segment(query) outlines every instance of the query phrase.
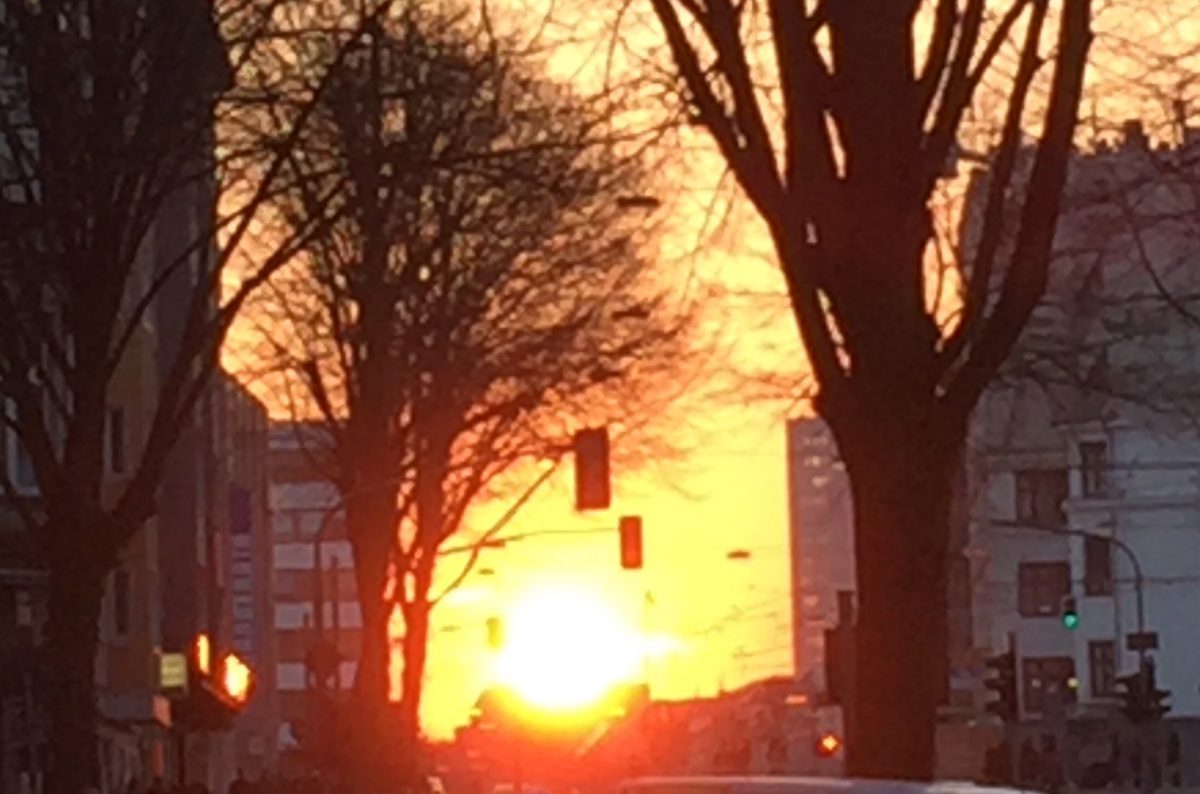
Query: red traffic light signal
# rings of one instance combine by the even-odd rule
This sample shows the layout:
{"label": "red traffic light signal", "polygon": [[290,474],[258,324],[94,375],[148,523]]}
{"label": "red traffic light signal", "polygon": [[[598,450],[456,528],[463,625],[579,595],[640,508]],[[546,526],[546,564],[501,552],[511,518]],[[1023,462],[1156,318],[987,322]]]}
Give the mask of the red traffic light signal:
{"label": "red traffic light signal", "polygon": [[633,570],[641,569],[643,565],[642,524],[642,517],[635,516],[627,516],[619,518],[620,558],[622,569]]}
{"label": "red traffic light signal", "polygon": [[827,758],[833,757],[842,748],[842,741],[835,733],[827,732],[818,737],[815,743],[814,752],[818,757]]}
{"label": "red traffic light signal", "polygon": [[573,439],[573,449],[575,460],[575,489],[577,510],[596,510],[607,509],[611,503],[611,479],[609,455],[609,441],[607,428],[589,428],[577,432]]}

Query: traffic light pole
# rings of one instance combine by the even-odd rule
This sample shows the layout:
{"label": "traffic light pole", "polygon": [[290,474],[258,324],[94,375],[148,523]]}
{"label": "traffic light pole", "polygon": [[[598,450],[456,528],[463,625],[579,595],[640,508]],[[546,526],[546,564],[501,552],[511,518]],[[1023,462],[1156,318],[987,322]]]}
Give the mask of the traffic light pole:
{"label": "traffic light pole", "polygon": [[[1142,571],[1138,558],[1129,545],[1115,536],[1105,535],[1086,530],[1066,528],[1053,528],[1035,527],[1015,522],[998,522],[1007,526],[1011,526],[1022,529],[1027,529],[1054,534],[1096,539],[1107,541],[1120,550],[1129,561],[1134,574],[1135,590],[1135,602],[1137,631],[1140,635],[1145,633],[1144,582]],[[1138,649],[1139,659],[1145,659],[1145,649]]]}
{"label": "traffic light pole", "polygon": [[1021,779],[1020,758],[1020,751],[1016,726],[1020,720],[1020,689],[1021,685],[1020,662],[1020,657],[1017,651],[1017,632],[1009,632],[1007,637],[1008,643],[1008,652],[1013,658],[1013,671],[1015,688],[1014,717],[1012,721],[1005,722],[1003,726],[1005,737],[1009,750],[1009,764],[1011,783],[1019,784]]}

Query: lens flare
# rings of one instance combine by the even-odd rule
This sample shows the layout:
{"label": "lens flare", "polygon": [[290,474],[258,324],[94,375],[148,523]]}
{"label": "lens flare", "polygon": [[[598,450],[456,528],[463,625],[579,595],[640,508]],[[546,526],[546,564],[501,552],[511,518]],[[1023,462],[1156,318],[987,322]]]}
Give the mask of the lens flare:
{"label": "lens flare", "polygon": [[513,605],[506,615],[504,644],[495,661],[494,682],[508,688],[529,705],[551,711],[570,711],[597,703],[617,685],[629,682],[637,676],[645,648],[641,635],[628,627],[599,594],[563,586],[542,588],[528,593]]}

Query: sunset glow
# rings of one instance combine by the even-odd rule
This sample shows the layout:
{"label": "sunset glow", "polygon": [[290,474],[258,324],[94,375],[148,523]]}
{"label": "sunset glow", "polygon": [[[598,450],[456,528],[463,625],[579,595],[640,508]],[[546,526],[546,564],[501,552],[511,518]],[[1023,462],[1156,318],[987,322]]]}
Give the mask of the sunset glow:
{"label": "sunset glow", "polygon": [[529,705],[552,711],[563,711],[585,707],[598,701],[616,685],[637,677],[643,646],[641,635],[626,625],[599,595],[563,586],[534,589],[518,598],[506,615],[505,644],[496,657],[494,672],[495,683],[510,688]]}

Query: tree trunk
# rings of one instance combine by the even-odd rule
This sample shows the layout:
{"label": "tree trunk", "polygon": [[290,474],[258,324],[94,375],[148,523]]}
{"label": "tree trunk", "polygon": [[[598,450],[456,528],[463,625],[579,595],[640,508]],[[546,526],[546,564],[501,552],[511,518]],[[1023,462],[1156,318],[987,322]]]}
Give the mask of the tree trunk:
{"label": "tree trunk", "polygon": [[929,424],[909,420],[883,409],[844,417],[833,425],[850,480],[854,511],[858,611],[854,652],[855,667],[847,725],[847,774],[858,777],[928,780],[934,777],[936,714],[945,687],[947,641],[946,584],[951,495],[962,435],[930,428]]}
{"label": "tree trunk", "polygon": [[[59,542],[51,545],[69,547],[49,554],[49,591],[46,639],[48,688],[47,705],[50,721],[47,794],[79,794],[85,787],[99,784],[97,728],[97,690],[95,682],[95,663],[104,578],[103,570],[80,543],[72,552],[69,543]],[[50,538],[78,537],[78,532],[51,525],[45,529]]]}
{"label": "tree trunk", "polygon": [[390,686],[390,645],[389,632],[390,604],[384,599],[390,555],[390,535],[380,528],[395,524],[395,493],[384,487],[346,500],[347,527],[353,549],[357,595],[362,617],[362,631],[355,685],[352,725],[354,735],[347,740],[349,772],[357,790],[365,792],[379,790],[386,775],[383,771],[390,753],[391,729],[387,723]]}
{"label": "tree trunk", "polygon": [[433,606],[430,599],[438,547],[446,532],[445,488],[450,454],[450,436],[445,414],[424,403],[417,412],[419,461],[415,481],[417,534],[412,569],[407,573],[413,589],[406,596],[403,607],[405,623],[403,645],[403,665],[400,707],[400,745],[407,753],[407,770],[410,775],[418,772],[421,729],[420,714],[428,651],[430,616]]}
{"label": "tree trunk", "polygon": [[421,594],[419,600],[405,607],[405,633],[403,643],[403,669],[399,719],[400,723],[399,745],[408,751],[410,763],[416,762],[420,736],[420,713],[427,659],[431,606],[427,600],[427,594]]}
{"label": "tree trunk", "polygon": [[346,521],[353,552],[357,595],[363,620],[362,643],[355,682],[356,694],[365,700],[385,704],[389,691],[389,650],[388,623],[390,609],[384,598],[390,554],[390,536],[381,527],[395,525],[394,492],[384,487],[376,492],[352,497],[346,500]]}

